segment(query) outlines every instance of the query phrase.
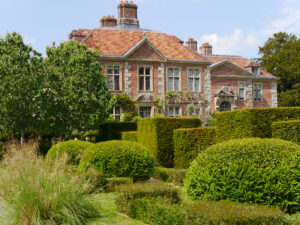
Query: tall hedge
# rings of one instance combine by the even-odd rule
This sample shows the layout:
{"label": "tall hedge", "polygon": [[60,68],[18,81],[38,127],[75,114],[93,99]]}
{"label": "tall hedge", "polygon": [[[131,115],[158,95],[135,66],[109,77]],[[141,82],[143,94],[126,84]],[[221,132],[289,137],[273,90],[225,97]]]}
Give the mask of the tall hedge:
{"label": "tall hedge", "polygon": [[180,129],[174,130],[174,137],[173,135],[174,143],[174,166],[177,168],[188,168],[193,160],[197,157],[198,153],[204,151],[208,147],[216,143],[216,137],[215,139],[216,131],[216,127],[202,127],[200,128]]}
{"label": "tall hedge", "polygon": [[300,144],[300,120],[297,120],[293,121],[288,121],[276,122],[272,124],[272,137],[290,141]]}
{"label": "tall hedge", "polygon": [[138,121],[138,142],[143,145],[150,149],[154,155],[157,161],[161,166],[168,167],[173,167],[174,163],[174,154],[173,137],[173,133],[174,129],[185,128],[193,128],[201,126],[201,120],[198,118],[148,118],[146,119],[142,119]]}
{"label": "tall hedge", "polygon": [[137,131],[131,131],[127,132],[122,132],[122,140],[127,141],[137,142],[138,141],[137,138]]}
{"label": "tall hedge", "polygon": [[271,127],[273,122],[283,121],[290,120],[300,120],[300,107],[283,107],[281,108],[271,108],[249,109],[245,109],[230,111],[222,112],[216,114],[216,124],[217,128],[216,132],[218,141],[222,141],[231,139],[252,137],[271,138],[272,136],[272,131]]}
{"label": "tall hedge", "polygon": [[110,123],[105,123],[100,125],[99,129],[99,133],[97,138],[96,139],[97,143],[98,142],[113,140],[121,140],[122,136],[122,132],[131,131],[136,131],[137,129],[137,124],[133,122],[108,122]]}

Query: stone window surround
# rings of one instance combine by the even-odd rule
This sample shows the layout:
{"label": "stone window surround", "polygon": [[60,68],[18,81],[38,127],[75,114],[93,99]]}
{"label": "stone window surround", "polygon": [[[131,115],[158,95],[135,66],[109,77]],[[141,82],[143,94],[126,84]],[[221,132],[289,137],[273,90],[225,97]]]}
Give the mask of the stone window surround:
{"label": "stone window surround", "polygon": [[[182,72],[182,68],[179,66],[170,66],[166,67],[166,82],[167,86],[166,87],[167,91],[171,92],[175,92],[175,90],[171,91],[170,89],[169,91],[168,78],[168,70],[171,69],[178,69],[179,71],[179,90],[177,91],[181,91],[182,90],[182,86],[181,82],[182,82],[181,76]],[[173,82],[173,86],[174,88],[174,84]]]}
{"label": "stone window surround", "polygon": [[[142,65],[138,65],[137,68],[137,88],[138,92],[153,92],[153,85],[154,87],[153,82],[154,77],[153,72],[153,67],[152,65],[140,64]],[[140,90],[139,85],[139,69],[142,67],[150,67],[150,90]]]}
{"label": "stone window surround", "polygon": [[[178,117],[182,117],[182,106],[174,105],[170,105],[166,108],[168,108],[168,117]],[[172,116],[170,116],[169,112],[170,108],[173,108],[174,115]],[[179,115],[177,116],[175,114],[175,108],[179,108]]]}
{"label": "stone window surround", "polygon": [[[263,99],[263,88],[262,83],[258,82],[253,82],[253,101],[257,102],[261,102]],[[260,100],[256,100],[255,97],[255,85],[256,85],[259,84],[261,88],[260,87],[260,91],[261,99]]]}
{"label": "stone window surround", "polygon": [[[246,99],[246,82],[244,81],[239,81],[238,84],[238,100],[241,101],[245,101]],[[244,88],[244,97],[242,100],[240,97],[240,84],[243,84],[244,85],[243,90]]]}
{"label": "stone window surround", "polygon": [[191,91],[192,92],[196,92],[194,91],[189,90],[189,70],[191,69],[195,70],[198,69],[199,71],[199,92],[202,92],[202,67],[187,67],[187,90]]}
{"label": "stone window surround", "polygon": [[[112,114],[110,114],[116,121],[116,117],[119,116],[121,120],[121,116],[123,111],[121,107],[122,106],[116,105],[111,109],[113,110]],[[119,107],[120,109],[120,113],[118,114],[116,114],[116,107]]]}
{"label": "stone window surround", "polygon": [[[113,64],[109,64],[105,66],[107,79],[106,80],[108,79],[108,75],[107,70],[108,72],[108,67],[113,66],[111,67],[119,66],[119,72],[120,70],[119,77],[120,75],[119,82],[119,89],[121,90],[114,90],[115,86],[113,83],[113,90],[110,91],[121,91],[123,90],[122,83],[123,77],[122,64],[116,63]],[[113,81],[114,83],[114,78]]]}

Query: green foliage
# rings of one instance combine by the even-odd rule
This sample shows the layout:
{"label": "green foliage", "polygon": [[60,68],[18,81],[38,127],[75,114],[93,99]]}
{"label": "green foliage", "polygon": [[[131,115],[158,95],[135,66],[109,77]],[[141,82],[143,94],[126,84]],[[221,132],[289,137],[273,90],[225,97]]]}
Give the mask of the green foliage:
{"label": "green foliage", "polygon": [[21,132],[22,140],[23,141],[26,129],[34,127],[37,128],[39,124],[38,123],[41,118],[41,99],[40,97],[43,91],[44,74],[42,74],[43,70],[43,59],[40,53],[33,50],[31,46],[24,44],[22,36],[16,33],[8,33],[4,39],[0,38],[0,116],[1,132],[4,131],[8,133],[12,133]]}
{"label": "green foliage", "polygon": [[153,183],[143,183],[127,184],[116,187],[117,193],[118,194],[115,200],[117,206],[120,212],[126,213],[128,214],[129,213],[130,205],[135,199],[146,198],[156,198],[160,197],[161,198],[168,199],[170,203],[175,204],[177,204],[181,202],[179,190],[176,188],[172,186],[162,182],[155,182]]}
{"label": "green foliage", "polygon": [[5,152],[4,147],[4,145],[1,141],[0,144],[0,160],[1,160]]}
{"label": "green foliage", "polygon": [[97,215],[91,201],[85,194],[82,181],[68,172],[64,162],[58,161],[54,162],[46,161],[27,150],[19,151],[13,154],[3,162],[5,166],[0,169],[0,180],[6,182],[0,182],[0,197],[1,201],[0,224],[13,225],[18,224],[22,225],[35,224],[49,224],[53,225],[64,224],[76,224],[80,225],[86,224],[86,219]]}
{"label": "green foliage", "polygon": [[279,92],[288,90],[292,89],[293,85],[300,82],[300,39],[295,36],[297,35],[290,34],[283,32],[278,32],[280,33],[275,33],[273,37],[268,39],[264,46],[259,47],[259,53],[261,56],[258,61],[267,71],[280,78],[279,82]]}
{"label": "green foliage", "polygon": [[43,88],[43,94],[42,96],[46,113],[44,119],[46,122],[45,126],[55,130],[58,135],[70,135],[75,131],[79,133],[93,129],[97,129],[98,125],[107,117],[112,106],[111,95],[106,85],[106,80],[98,61],[99,56],[97,51],[88,50],[86,46],[75,41],[69,41],[60,44],[57,48],[48,47],[46,51],[47,55],[44,65],[45,69],[45,75],[47,78]]}
{"label": "green foliage", "polygon": [[99,130],[98,136],[96,139],[97,143],[98,142],[113,140],[121,140],[122,136],[122,132],[131,131],[136,131],[137,129],[137,124],[134,122],[107,122],[109,123],[104,123],[100,125]]}
{"label": "green foliage", "polygon": [[105,177],[102,171],[99,171],[91,169],[91,170],[79,172],[76,172],[74,175],[81,179],[83,183],[84,193],[89,194],[97,192],[102,192],[106,189],[108,182]]}
{"label": "green foliage", "polygon": [[101,142],[92,146],[85,150],[82,156],[79,167],[80,170],[85,170],[91,167],[95,169],[104,172],[105,177],[130,177],[136,180],[146,180],[150,178],[154,171],[154,164],[155,166],[154,158],[150,151],[144,147],[138,144],[133,142],[121,141],[108,141],[106,142]]}
{"label": "green foliage", "polygon": [[157,161],[161,166],[168,167],[173,167],[174,163],[173,134],[173,129],[184,128],[188,128],[199,127],[201,124],[201,120],[198,118],[162,118],[156,117],[158,118],[152,118],[142,119],[138,121],[138,142],[146,147],[151,150],[155,157]]}
{"label": "green foliage", "polygon": [[300,210],[299,175],[300,146],[291,142],[275,139],[271,139],[250,138],[248,139],[240,139],[232,140],[214,145],[198,155],[188,170],[185,182],[188,194],[194,199],[214,200],[216,201],[224,199],[232,201],[262,204],[280,207],[284,211],[290,213],[294,213]]}
{"label": "green foliage", "polygon": [[115,104],[119,105],[121,108],[127,112],[136,112],[135,107],[137,103],[137,101],[131,99],[126,93],[127,92],[123,92],[122,95],[119,95],[117,94],[113,96]]}
{"label": "green foliage", "polygon": [[288,121],[276,122],[272,124],[272,137],[294,142],[298,144],[300,144],[300,120],[295,120],[297,121]]}
{"label": "green foliage", "polygon": [[296,83],[293,87],[293,89],[282,92],[278,94],[278,102],[279,106],[284,107],[291,107],[300,106],[300,82],[298,83]]}
{"label": "green foliage", "polygon": [[76,140],[72,140],[72,141],[61,142],[51,147],[46,156],[48,160],[54,160],[61,157],[65,154],[67,155],[67,164],[78,165],[79,163],[84,150],[93,145],[92,143],[88,142],[80,141]]}
{"label": "green foliage", "polygon": [[258,205],[251,205],[231,202],[225,201],[200,201],[198,202],[185,204],[185,208],[187,212],[187,222],[184,224],[193,225],[230,225],[234,224],[251,225],[290,225],[292,222],[286,219],[286,215],[276,208],[275,209],[270,207]]}
{"label": "green foliage", "polygon": [[200,127],[202,128],[180,129],[174,130],[174,137],[173,135],[174,143],[174,163],[176,168],[188,168],[192,162],[197,156],[201,152],[205,150],[208,147],[216,143],[216,127]]}
{"label": "green foliage", "polygon": [[137,131],[132,131],[130,132],[122,132],[122,140],[127,141],[138,142],[137,137]]}
{"label": "green foliage", "polygon": [[184,169],[177,169],[160,167],[156,167],[155,169],[155,173],[152,177],[166,182],[169,182],[177,184],[183,184],[186,174],[186,170]]}
{"label": "green foliage", "polygon": [[109,191],[115,191],[115,188],[120,185],[127,184],[131,184],[133,183],[133,179],[132,178],[122,177],[116,177],[112,178],[106,178],[107,184],[106,190]]}
{"label": "green foliage", "polygon": [[217,140],[219,142],[226,140],[240,138],[256,137],[267,138],[272,138],[272,131],[271,127],[273,122],[291,120],[300,120],[300,107],[291,107],[289,108],[277,108],[245,109],[230,111],[222,112],[216,114]]}
{"label": "green foliage", "polygon": [[141,199],[136,199],[132,201],[129,207],[129,211],[128,215],[132,218],[134,218],[144,222],[150,225],[183,225],[185,220],[185,213],[183,209],[179,205],[175,204],[168,204],[165,200],[160,198],[156,199],[149,199],[143,198]]}

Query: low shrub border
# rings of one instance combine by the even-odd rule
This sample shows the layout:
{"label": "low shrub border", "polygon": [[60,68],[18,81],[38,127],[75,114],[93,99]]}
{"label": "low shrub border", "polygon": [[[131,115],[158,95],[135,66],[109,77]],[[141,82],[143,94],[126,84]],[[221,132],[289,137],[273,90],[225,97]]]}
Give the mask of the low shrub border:
{"label": "low shrub border", "polygon": [[79,164],[81,157],[84,151],[84,150],[93,145],[92,143],[83,141],[76,140],[72,140],[72,141],[61,142],[51,147],[46,156],[47,160],[54,160],[57,158],[59,158],[65,154],[67,155],[67,162],[68,164],[77,165]]}
{"label": "low shrub border", "polygon": [[272,124],[272,137],[294,142],[298,144],[300,144],[300,120],[296,120],[294,121],[288,121],[276,122]]}
{"label": "low shrub border", "polygon": [[80,171],[84,171],[90,168],[97,169],[95,170],[103,171],[105,177],[130,177],[134,179],[134,181],[141,180],[145,180],[149,179],[154,172],[155,160],[151,152],[143,146],[133,142],[123,141],[109,141],[105,142],[101,142],[94,145],[85,150],[85,151],[80,162],[79,169]]}
{"label": "low shrub border", "polygon": [[169,182],[177,184],[183,184],[186,174],[186,169],[177,169],[160,167],[156,167],[155,170],[153,177],[154,178],[161,180],[165,182]]}
{"label": "low shrub border", "polygon": [[230,111],[223,112],[215,114],[216,120],[216,124],[217,129],[216,131],[218,143],[219,142],[225,141],[230,139],[245,138],[253,137],[270,138],[272,137],[272,131],[271,127],[273,122],[276,122],[290,120],[300,120],[300,107],[283,107],[281,108],[261,108],[245,109]]}
{"label": "low shrub border", "polygon": [[185,181],[185,185],[187,189],[187,193],[195,200],[220,200],[224,199],[237,202],[245,202],[280,207],[283,211],[291,214],[300,211],[299,174],[300,146],[294,143],[277,139],[247,138],[249,139],[238,139],[220,143],[210,147],[205,151],[200,153],[188,170]]}
{"label": "low shrub border", "polygon": [[140,119],[138,122],[138,143],[142,144],[152,151],[157,161],[160,165],[165,167],[172,168],[174,164],[173,131],[174,129],[185,128],[192,128],[201,126],[201,120],[198,118],[149,118],[145,119]]}
{"label": "low shrub border", "polygon": [[137,137],[137,131],[131,131],[129,132],[122,132],[122,140],[127,141],[138,142]]}
{"label": "low shrub border", "polygon": [[184,168],[184,169],[188,168],[193,160],[197,157],[198,153],[204,151],[208,147],[216,143],[216,137],[215,139],[216,131],[216,127],[202,127],[200,128],[180,129],[174,130],[174,164],[175,168]]}

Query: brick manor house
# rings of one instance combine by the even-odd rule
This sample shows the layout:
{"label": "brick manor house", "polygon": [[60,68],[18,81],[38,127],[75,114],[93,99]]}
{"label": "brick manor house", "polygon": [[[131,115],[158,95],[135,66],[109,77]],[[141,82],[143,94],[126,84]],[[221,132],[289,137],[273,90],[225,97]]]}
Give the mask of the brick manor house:
{"label": "brick manor house", "polygon": [[[150,117],[157,113],[172,117],[187,116],[199,116],[207,121],[213,111],[230,110],[244,108],[277,107],[277,84],[278,78],[269,73],[257,64],[240,56],[218,55],[212,54],[212,46],[207,43],[202,44],[198,51],[197,42],[192,38],[188,39],[185,43],[176,36],[156,31],[140,28],[137,12],[137,5],[132,2],[121,2],[118,6],[118,20],[112,16],[103,16],[100,21],[100,27],[93,29],[82,29],[74,30],[70,33],[69,38],[83,43],[90,49],[97,49],[99,53],[99,61],[107,77],[107,84],[112,94],[121,94],[125,92],[132,99],[137,100],[137,112],[142,117]],[[116,105],[113,110],[112,114],[118,121],[123,111],[120,106]]]}

